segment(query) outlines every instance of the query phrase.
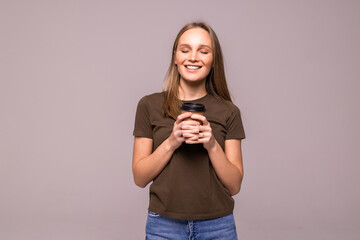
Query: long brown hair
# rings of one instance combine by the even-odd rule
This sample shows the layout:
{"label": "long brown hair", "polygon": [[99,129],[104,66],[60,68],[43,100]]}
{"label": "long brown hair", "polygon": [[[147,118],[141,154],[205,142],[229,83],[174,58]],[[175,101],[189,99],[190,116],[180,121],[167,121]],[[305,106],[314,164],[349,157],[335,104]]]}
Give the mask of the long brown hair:
{"label": "long brown hair", "polygon": [[201,28],[205,30],[209,33],[212,42],[213,50],[213,59],[212,68],[209,73],[206,80],[206,88],[207,94],[213,95],[221,100],[226,100],[231,102],[231,97],[227,86],[224,68],[224,64],[222,52],[220,44],[218,39],[215,33],[211,27],[207,24],[203,22],[192,22],[185,25],[179,32],[175,40],[172,51],[172,55],[170,65],[166,74],[163,87],[164,97],[163,110],[165,115],[169,116],[176,119],[180,111],[179,110],[181,103],[180,99],[178,97],[180,81],[180,75],[175,64],[175,56],[177,49],[179,40],[183,33],[188,30],[194,28]]}

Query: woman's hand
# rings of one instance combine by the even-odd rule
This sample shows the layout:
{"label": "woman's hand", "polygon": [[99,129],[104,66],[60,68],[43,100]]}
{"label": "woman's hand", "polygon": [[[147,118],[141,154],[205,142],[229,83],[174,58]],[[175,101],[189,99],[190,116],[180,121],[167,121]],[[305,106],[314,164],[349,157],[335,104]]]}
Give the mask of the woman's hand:
{"label": "woman's hand", "polygon": [[195,133],[197,135],[199,131],[198,127],[200,123],[196,121],[188,120],[184,121],[184,119],[188,118],[193,115],[192,114],[191,112],[185,112],[187,113],[180,114],[177,118],[174,124],[172,132],[168,138],[170,143],[174,150],[177,149],[189,136],[193,137]]}
{"label": "woman's hand", "polygon": [[195,122],[193,121],[184,121],[184,123],[182,127],[183,131],[190,129],[193,131],[191,133],[187,133],[183,133],[184,137],[186,138],[185,141],[187,144],[194,144],[203,143],[204,147],[208,149],[212,148],[215,144],[215,139],[212,133],[212,129],[209,122],[207,121],[206,117],[198,114],[192,114],[191,117],[194,120],[198,120],[196,121],[198,124],[198,121],[202,122],[202,125],[197,125],[191,124],[193,125],[186,124],[186,122]]}

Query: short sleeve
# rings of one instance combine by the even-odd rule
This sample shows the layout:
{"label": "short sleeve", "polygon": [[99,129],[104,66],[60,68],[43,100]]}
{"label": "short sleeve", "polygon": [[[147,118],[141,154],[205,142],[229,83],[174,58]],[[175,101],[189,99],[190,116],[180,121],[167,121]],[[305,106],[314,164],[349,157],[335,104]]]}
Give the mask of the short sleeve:
{"label": "short sleeve", "polygon": [[225,138],[226,139],[241,139],[245,138],[245,134],[241,117],[240,111],[238,107],[234,106],[234,107],[232,110],[230,115],[227,120],[227,132]]}
{"label": "short sleeve", "polygon": [[136,113],[134,127],[133,135],[136,137],[144,137],[148,138],[153,139],[153,134],[149,111],[146,97],[143,97],[138,103]]}

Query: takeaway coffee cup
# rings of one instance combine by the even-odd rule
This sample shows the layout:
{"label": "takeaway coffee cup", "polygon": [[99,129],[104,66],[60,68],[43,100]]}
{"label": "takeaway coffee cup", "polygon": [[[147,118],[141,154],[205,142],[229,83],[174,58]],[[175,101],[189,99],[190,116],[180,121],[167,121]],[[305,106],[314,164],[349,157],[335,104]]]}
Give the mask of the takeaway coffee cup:
{"label": "takeaway coffee cup", "polygon": [[[183,104],[180,109],[181,109],[181,113],[190,112],[194,113],[195,114],[204,115],[204,113],[206,110],[204,105],[199,103],[183,103]],[[190,117],[185,119],[182,121],[190,120],[194,120]]]}

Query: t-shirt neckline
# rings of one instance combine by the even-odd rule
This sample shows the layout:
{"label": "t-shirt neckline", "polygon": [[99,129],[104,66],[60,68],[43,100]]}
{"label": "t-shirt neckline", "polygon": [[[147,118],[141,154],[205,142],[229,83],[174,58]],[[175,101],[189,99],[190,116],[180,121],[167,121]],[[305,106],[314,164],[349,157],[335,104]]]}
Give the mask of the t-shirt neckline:
{"label": "t-shirt neckline", "polygon": [[190,102],[188,103],[193,102],[197,102],[202,101],[210,95],[208,93],[202,97],[196,99],[188,100],[180,100],[183,102]]}

